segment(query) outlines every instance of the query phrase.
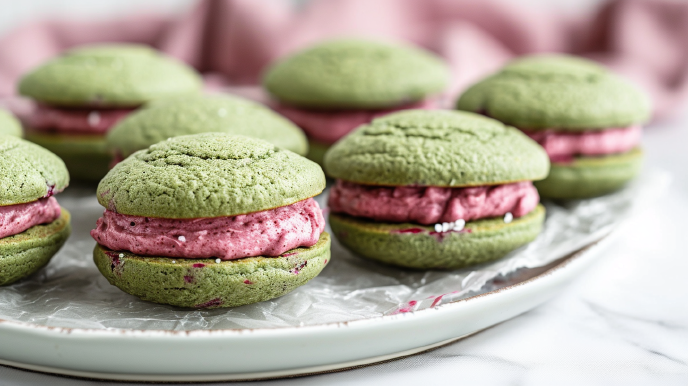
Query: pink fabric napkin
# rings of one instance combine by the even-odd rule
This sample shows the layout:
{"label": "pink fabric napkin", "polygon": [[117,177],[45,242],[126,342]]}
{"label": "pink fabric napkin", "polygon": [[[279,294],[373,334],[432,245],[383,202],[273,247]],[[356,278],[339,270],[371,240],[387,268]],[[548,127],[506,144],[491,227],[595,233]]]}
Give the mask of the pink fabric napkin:
{"label": "pink fabric napkin", "polygon": [[[134,15],[124,19],[101,22],[66,20],[38,21],[21,26],[0,39],[0,96],[13,95],[18,76],[44,60],[67,48],[81,44],[108,41],[140,42],[152,45],[191,64],[205,74],[209,88],[256,85],[266,65],[276,58],[323,39],[341,36],[369,36],[381,39],[410,41],[442,55],[450,64],[454,77],[449,94],[451,100],[465,87],[517,55],[542,52],[567,52],[595,59],[633,80],[651,95],[657,115],[669,113],[688,98],[688,3],[668,0],[613,0],[588,14],[575,17],[527,8],[507,1],[467,0],[313,0],[301,8],[295,8],[286,0],[203,0],[187,14],[171,19],[148,15]],[[249,87],[242,87],[255,98],[262,98]]]}

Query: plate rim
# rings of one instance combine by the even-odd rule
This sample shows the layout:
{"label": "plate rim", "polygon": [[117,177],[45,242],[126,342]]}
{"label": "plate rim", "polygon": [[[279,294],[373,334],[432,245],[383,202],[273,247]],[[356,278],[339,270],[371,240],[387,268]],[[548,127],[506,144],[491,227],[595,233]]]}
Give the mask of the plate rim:
{"label": "plate rim", "polygon": [[319,375],[347,371],[402,359],[438,349],[483,331],[484,329],[431,344],[402,351],[345,362],[281,370],[246,373],[189,374],[177,374],[171,375],[115,373],[75,370],[58,367],[39,365],[8,360],[0,358],[0,366],[10,367],[22,371],[36,372],[47,375],[55,375],[85,380],[131,382],[163,382],[167,383],[208,382],[242,382],[265,381]]}

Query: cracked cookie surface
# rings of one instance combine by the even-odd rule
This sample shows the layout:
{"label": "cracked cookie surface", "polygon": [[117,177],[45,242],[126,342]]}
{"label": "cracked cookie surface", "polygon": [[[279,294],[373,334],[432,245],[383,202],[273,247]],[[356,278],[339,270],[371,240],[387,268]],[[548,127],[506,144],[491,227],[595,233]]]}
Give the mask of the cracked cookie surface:
{"label": "cracked cookie surface", "polygon": [[545,152],[538,144],[516,129],[477,114],[455,111],[431,110],[407,110],[379,118],[367,125],[362,126],[335,144],[325,155],[325,168],[331,177],[361,184],[395,186],[428,186],[455,187],[502,184],[511,182],[542,179],[548,174],[549,161]]}
{"label": "cracked cookie surface", "polygon": [[265,141],[249,137],[219,133],[206,133],[172,138],[135,153],[114,167],[99,184],[97,194],[100,204],[121,214],[149,217],[176,218],[196,218],[230,216],[261,211],[291,204],[319,194],[325,187],[325,177],[319,165],[290,151],[281,149]]}

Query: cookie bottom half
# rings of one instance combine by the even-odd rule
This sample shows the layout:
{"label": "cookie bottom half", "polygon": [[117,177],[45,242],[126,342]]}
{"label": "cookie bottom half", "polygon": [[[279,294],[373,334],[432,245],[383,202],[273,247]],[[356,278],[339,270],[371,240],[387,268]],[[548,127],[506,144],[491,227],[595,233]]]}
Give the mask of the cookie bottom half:
{"label": "cookie bottom half", "polygon": [[545,208],[540,204],[528,214],[507,223],[501,218],[494,218],[467,222],[463,231],[435,232],[433,227],[407,223],[403,224],[382,223],[338,214],[329,214],[329,223],[336,238],[346,247],[361,256],[387,264],[416,269],[457,269],[498,259],[515,249],[535,239],[541,231],[545,216]]}
{"label": "cookie bottom half", "polygon": [[621,188],[638,174],[642,165],[643,153],[638,147],[629,152],[601,157],[584,157],[576,158],[572,163],[552,163],[548,177],[544,180],[533,182],[542,197],[557,199],[580,199],[598,197],[615,191]]}
{"label": "cookie bottom half", "polygon": [[189,308],[207,308],[234,307],[268,300],[288,293],[317,276],[327,264],[330,258],[330,235],[324,231],[316,244],[308,248],[297,248],[284,253],[278,257],[253,257],[217,262],[213,259],[191,259],[160,257],[142,257],[129,252],[112,251],[100,245],[96,245],[93,256],[98,269],[110,283],[125,292],[151,302]]}
{"label": "cookie bottom half", "polygon": [[62,207],[60,218],[48,224],[36,225],[21,233],[0,239],[0,285],[5,285],[13,283],[34,273],[47,264],[64,244],[71,233],[70,213]]}

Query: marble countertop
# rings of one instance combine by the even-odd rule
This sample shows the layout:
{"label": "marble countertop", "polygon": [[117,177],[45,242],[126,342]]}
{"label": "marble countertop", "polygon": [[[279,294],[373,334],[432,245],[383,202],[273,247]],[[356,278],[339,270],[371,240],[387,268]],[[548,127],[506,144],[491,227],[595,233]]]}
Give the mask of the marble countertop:
{"label": "marble countertop", "polygon": [[[448,346],[416,356],[344,372],[293,379],[250,383],[250,385],[280,385],[409,384],[419,382],[442,384],[493,385],[688,385],[688,278],[688,254],[684,245],[688,240],[688,153],[688,107],[683,115],[649,126],[644,139],[648,166],[669,170],[673,177],[672,184],[664,196],[629,220],[620,230],[615,242],[599,255],[600,260],[561,295],[542,306],[511,320]],[[50,376],[0,366],[0,382],[3,386],[50,385],[105,385],[110,383]]]}

